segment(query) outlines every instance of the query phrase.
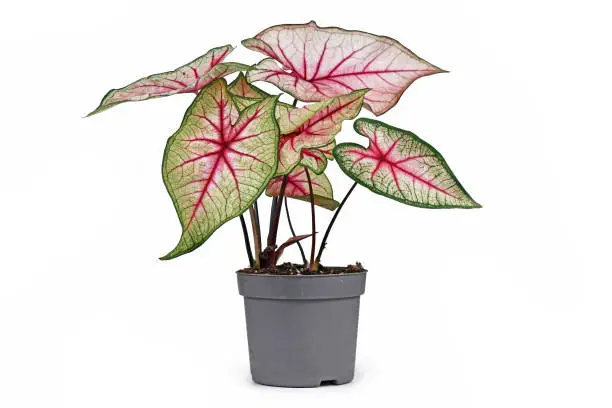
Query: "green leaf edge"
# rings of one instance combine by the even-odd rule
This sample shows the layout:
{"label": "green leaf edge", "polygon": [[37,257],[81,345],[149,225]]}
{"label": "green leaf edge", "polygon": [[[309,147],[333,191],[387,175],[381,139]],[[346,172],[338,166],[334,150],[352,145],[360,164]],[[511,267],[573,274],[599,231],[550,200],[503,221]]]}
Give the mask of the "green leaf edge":
{"label": "green leaf edge", "polygon": [[[452,171],[441,154],[430,144],[422,139],[412,132],[392,126],[377,120],[366,118],[359,118],[353,124],[354,130],[360,135],[367,138],[370,144],[365,148],[359,144],[350,142],[338,144],[333,150],[333,154],[340,169],[350,178],[359,184],[367,188],[374,193],[405,204],[416,207],[432,209],[449,209],[456,208],[465,209],[482,208],[482,206],[473,199]],[[368,149],[371,143],[370,138],[360,133],[359,125],[364,122],[372,124],[376,126],[381,125],[395,131],[408,133],[418,141],[431,149],[433,153],[440,161],[444,169],[455,179],[457,184],[473,204],[473,206],[447,205],[436,206],[397,198],[383,192],[375,189],[361,181],[358,177],[353,177],[346,167],[342,163],[340,159],[342,156],[341,148],[354,148]]]}
{"label": "green leaf edge", "polygon": [[[181,129],[194,107],[193,101],[184,115],[178,130],[173,133],[169,138],[166,144],[164,151],[162,163],[162,176],[166,190],[172,201],[181,225],[181,238],[183,233],[183,222],[181,219],[179,209],[176,201],[170,192],[169,183],[164,168],[164,163],[166,163],[169,152],[169,147],[170,141]],[[192,248],[174,253],[176,247],[166,255],[158,259],[162,260],[168,260],[173,259],[191,252],[203,245],[220,227],[224,225],[232,219],[237,217],[241,214],[239,214],[226,220],[213,230],[207,235],[201,238],[201,242],[193,246]],[[280,138],[280,130],[276,121],[275,112],[277,102],[280,95],[271,95],[260,100],[259,104],[271,98],[274,99],[271,111],[276,135],[276,145],[278,146]],[[277,159],[269,177],[257,194],[254,195],[255,198],[251,201],[243,213],[260,197],[267,187],[270,181],[274,176],[278,163]],[[227,82],[224,78],[220,78],[203,87],[199,92],[198,95],[205,89],[219,81],[224,82],[227,88]],[[258,104],[254,104],[239,113],[237,122],[246,110]],[[230,96],[231,103],[234,103]],[[228,89],[228,95],[230,94]]]}

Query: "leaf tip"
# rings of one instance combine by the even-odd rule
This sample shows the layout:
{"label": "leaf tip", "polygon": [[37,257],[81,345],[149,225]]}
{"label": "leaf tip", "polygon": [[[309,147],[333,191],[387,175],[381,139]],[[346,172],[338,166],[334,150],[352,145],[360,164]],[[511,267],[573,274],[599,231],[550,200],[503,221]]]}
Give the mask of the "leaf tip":
{"label": "leaf tip", "polygon": [[[177,247],[172,250],[167,254],[161,257],[159,257],[159,260],[165,261],[173,259],[178,257],[186,253],[185,251],[179,250],[177,245]],[[194,247],[192,250],[195,249]],[[186,251],[189,252],[191,251]]]}
{"label": "leaf tip", "polygon": [[472,207],[470,208],[476,208],[474,209],[483,208],[483,206],[475,201],[473,199],[472,201]]}
{"label": "leaf tip", "polygon": [[86,115],[82,117],[84,119],[90,117],[99,113],[107,109],[104,109],[100,106],[98,106],[98,107]]}

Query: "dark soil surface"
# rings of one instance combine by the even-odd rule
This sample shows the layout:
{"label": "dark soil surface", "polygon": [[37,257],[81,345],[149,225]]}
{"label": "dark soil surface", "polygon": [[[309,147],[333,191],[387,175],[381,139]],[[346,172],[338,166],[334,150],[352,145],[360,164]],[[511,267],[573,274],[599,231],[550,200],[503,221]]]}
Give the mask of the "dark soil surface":
{"label": "dark soil surface", "polygon": [[287,262],[270,268],[263,268],[259,269],[247,268],[242,269],[238,272],[256,274],[287,275],[319,275],[340,274],[364,272],[367,270],[363,268],[361,263],[357,262],[353,265],[348,265],[345,267],[329,267],[320,265],[319,271],[315,273],[307,271],[304,265],[300,264],[295,264]]}

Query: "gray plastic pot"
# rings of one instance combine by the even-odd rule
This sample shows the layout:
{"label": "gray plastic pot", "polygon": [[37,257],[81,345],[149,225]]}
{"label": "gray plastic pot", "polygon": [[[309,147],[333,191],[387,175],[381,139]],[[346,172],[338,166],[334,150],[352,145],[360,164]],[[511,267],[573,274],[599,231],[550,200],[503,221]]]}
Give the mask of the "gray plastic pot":
{"label": "gray plastic pot", "polygon": [[353,379],[354,374],[360,295],[364,293],[366,277],[366,272],[331,275],[297,275],[291,276],[239,273],[237,275],[239,292],[244,298],[251,373],[253,380],[260,384],[285,387],[317,387],[323,384],[345,384]]}

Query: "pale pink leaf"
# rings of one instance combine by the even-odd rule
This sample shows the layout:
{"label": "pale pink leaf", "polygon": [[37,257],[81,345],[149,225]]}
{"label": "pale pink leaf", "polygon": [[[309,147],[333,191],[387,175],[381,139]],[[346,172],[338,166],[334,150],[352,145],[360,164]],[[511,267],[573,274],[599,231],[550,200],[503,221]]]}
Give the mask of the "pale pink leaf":
{"label": "pale pink leaf", "polygon": [[182,93],[195,93],[216,79],[238,71],[251,69],[251,67],[243,64],[230,62],[226,63],[220,62],[234,49],[230,44],[210,50],[204,55],[172,71],[152,75],[138,80],[120,89],[113,89],[106,94],[97,108],[87,116],[101,112],[123,102],[134,101],[139,101]]}
{"label": "pale pink leaf", "polygon": [[387,37],[374,35],[360,31],[353,31],[332,27],[319,27],[313,22],[306,24],[273,26],[242,42],[245,47],[271,57],[260,62],[248,75],[249,82],[265,81],[273,84],[302,101],[309,102],[319,101],[359,89],[371,89],[365,97],[364,106],[377,115],[381,115],[395,105],[405,90],[418,78],[444,71],[417,56],[397,41]]}

